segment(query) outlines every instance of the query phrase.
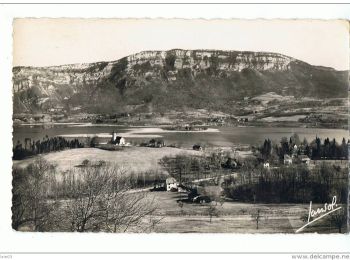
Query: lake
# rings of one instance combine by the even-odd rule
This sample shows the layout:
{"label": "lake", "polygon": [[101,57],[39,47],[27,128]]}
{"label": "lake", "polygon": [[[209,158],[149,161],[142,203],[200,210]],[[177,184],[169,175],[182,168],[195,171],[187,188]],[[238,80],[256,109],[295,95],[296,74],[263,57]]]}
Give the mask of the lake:
{"label": "lake", "polygon": [[13,141],[14,145],[19,139],[23,144],[25,138],[30,138],[33,140],[41,140],[47,135],[48,137],[63,136],[68,139],[73,138],[78,138],[83,141],[87,136],[91,137],[97,135],[105,142],[109,140],[113,131],[125,137],[127,141],[132,143],[146,141],[152,138],[162,138],[166,144],[175,144],[181,147],[189,148],[196,144],[215,147],[228,147],[236,144],[250,145],[261,144],[267,137],[274,142],[279,142],[284,136],[289,138],[292,134],[297,133],[302,141],[304,137],[310,142],[315,139],[316,135],[322,139],[329,137],[330,139],[335,138],[340,143],[343,137],[347,140],[349,137],[349,131],[342,129],[297,128],[269,127],[214,127],[202,132],[168,131],[155,127],[132,127],[98,124],[57,124],[55,125],[30,125],[14,126],[13,131]]}

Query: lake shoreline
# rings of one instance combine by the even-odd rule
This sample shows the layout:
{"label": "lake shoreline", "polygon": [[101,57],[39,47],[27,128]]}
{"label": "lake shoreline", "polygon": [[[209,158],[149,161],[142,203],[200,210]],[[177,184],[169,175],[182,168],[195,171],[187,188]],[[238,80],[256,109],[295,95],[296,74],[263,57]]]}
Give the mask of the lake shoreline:
{"label": "lake shoreline", "polygon": [[[13,126],[18,127],[26,126],[30,127],[37,126],[70,126],[93,127],[98,126],[102,127],[107,126],[140,128],[144,127],[146,128],[157,127],[164,128],[173,127],[176,125],[168,124],[141,124],[137,125],[129,124],[112,124],[110,123],[106,124],[102,123],[80,122],[50,122],[28,123],[15,123],[14,121]],[[330,127],[319,125],[307,125],[300,123],[290,121],[286,122],[280,121],[282,122],[268,122],[260,123],[262,122],[255,123],[251,123],[242,125],[236,124],[226,124],[216,125],[212,124],[206,125],[197,125],[200,127],[204,126],[208,127],[239,127],[262,128],[271,128],[269,127],[284,128],[288,127],[297,128],[295,127],[301,128],[324,129],[346,130],[348,128],[345,126],[340,126]],[[206,130],[178,130],[174,129],[168,131],[177,132],[175,131],[184,132],[200,132]]]}
{"label": "lake shoreline", "polygon": [[263,143],[265,139],[270,139],[272,142],[279,143],[282,137],[289,137],[295,133],[297,133],[302,141],[305,137],[310,143],[317,136],[322,139],[327,138],[336,139],[338,143],[342,141],[342,138],[349,139],[349,135],[348,131],[341,129],[337,129],[293,127],[267,127],[245,126],[210,126],[207,130],[195,131],[166,130],[159,126],[154,125],[144,126],[120,126],[108,124],[102,125],[96,124],[80,125],[82,124],[70,125],[35,125],[13,126],[13,146],[17,145],[18,140],[24,145],[26,139],[31,141],[31,142],[53,137],[63,137],[71,140],[77,138],[89,147],[89,143],[94,136],[100,138],[99,142],[108,142],[112,136],[112,131],[126,139],[125,141],[135,146],[148,142],[152,139],[161,139],[169,146],[191,148],[195,145],[199,145],[203,147],[221,147],[241,145],[247,145],[254,146]]}
{"label": "lake shoreline", "polygon": [[223,126],[232,127],[236,127],[240,126],[245,127],[294,127],[315,128],[338,129],[347,129],[347,120],[330,121],[319,118],[313,118],[305,119],[303,114],[279,116],[274,115],[258,116],[254,115],[244,116],[225,114],[204,114],[194,115],[177,112],[161,115],[156,113],[151,115],[147,114],[133,115],[111,119],[106,115],[81,113],[83,114],[74,114],[58,119],[54,119],[53,114],[13,114],[13,126],[27,126],[42,125],[46,126],[55,125],[102,125],[110,125],[124,127],[130,126],[133,127],[151,127],[184,128],[186,125],[193,128],[204,127],[218,127]]}

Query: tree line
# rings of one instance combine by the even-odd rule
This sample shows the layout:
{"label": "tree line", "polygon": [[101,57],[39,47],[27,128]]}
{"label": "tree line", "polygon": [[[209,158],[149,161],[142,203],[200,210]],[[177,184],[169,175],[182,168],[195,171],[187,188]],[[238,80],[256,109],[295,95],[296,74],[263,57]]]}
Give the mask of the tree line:
{"label": "tree line", "polygon": [[277,163],[283,159],[285,155],[305,155],[314,160],[326,159],[339,160],[347,160],[348,156],[348,149],[349,139],[347,142],[344,137],[339,145],[334,137],[331,141],[328,137],[324,139],[323,144],[320,138],[316,136],[314,140],[309,143],[305,137],[302,142],[298,135],[294,134],[288,139],[287,137],[283,137],[279,143],[273,144],[270,139],[265,139],[265,140],[261,147],[258,148],[260,154],[259,158],[265,161],[269,161]]}
{"label": "tree line", "polygon": [[239,172],[237,178],[226,179],[224,184],[225,195],[235,200],[247,202],[278,203],[307,203],[312,200],[315,203],[322,203],[329,202],[335,194],[341,203],[346,203],[347,199],[348,181],[348,174],[347,169],[341,168],[337,166],[332,166],[324,163],[311,169],[304,165],[299,165],[283,166],[271,169],[266,169],[258,165],[247,168]]}
{"label": "tree line", "polygon": [[49,138],[46,136],[43,140],[31,141],[31,139],[26,137],[24,145],[18,140],[16,144],[13,149],[13,160],[20,160],[26,158],[26,157],[44,153],[48,153],[54,151],[60,151],[66,149],[83,148],[84,144],[77,139],[69,140],[62,137],[53,137]]}

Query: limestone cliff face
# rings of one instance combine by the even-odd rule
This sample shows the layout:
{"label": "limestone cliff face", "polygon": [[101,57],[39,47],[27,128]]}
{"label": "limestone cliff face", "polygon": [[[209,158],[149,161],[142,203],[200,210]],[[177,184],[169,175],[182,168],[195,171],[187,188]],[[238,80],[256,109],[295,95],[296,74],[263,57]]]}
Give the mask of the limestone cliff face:
{"label": "limestone cliff face", "polygon": [[149,61],[151,66],[166,66],[166,57],[175,56],[175,69],[191,68],[197,70],[206,69],[211,66],[218,64],[219,69],[231,71],[240,71],[245,68],[250,68],[262,71],[265,70],[288,70],[290,62],[296,60],[294,59],[280,54],[260,52],[244,52],[230,51],[196,50],[172,50],[168,51],[148,51],[142,52],[129,56],[128,58],[130,69],[136,64],[141,64]]}
{"label": "limestone cliff face", "polygon": [[112,63],[103,63],[83,64],[66,65],[50,67],[15,67],[13,70],[13,89],[15,93],[34,86],[39,88],[43,91],[54,91],[56,86],[63,85],[70,85],[74,91],[75,90],[86,83],[93,83],[106,76],[110,71]]}
{"label": "limestone cliff face", "polygon": [[[176,49],[167,51],[145,51],[131,55],[116,61],[46,67],[13,67],[14,112],[24,112],[33,110],[33,105],[38,110],[44,110],[68,100],[75,100],[75,103],[79,103],[79,98],[85,96],[85,106],[89,106],[89,96],[95,95],[95,101],[106,93],[110,96],[113,91],[122,96],[124,101],[130,99],[134,103],[138,101],[146,102],[138,97],[152,99],[157,91],[153,89],[155,85],[167,95],[170,95],[170,89],[182,90],[184,86],[194,88],[193,94],[199,92],[202,96],[208,88],[215,93],[215,86],[219,86],[218,90],[221,94],[225,91],[233,94],[231,98],[269,91],[274,91],[281,94],[306,95],[318,95],[324,93],[334,97],[336,91],[344,87],[343,76],[339,79],[339,72],[329,68],[318,68],[284,55],[275,53],[210,50],[187,50]],[[323,91],[328,83],[334,87],[335,91]],[[320,87],[322,91],[315,91]]]}
{"label": "limestone cliff face", "polygon": [[[143,74],[153,75],[154,69],[164,68],[167,64],[167,58],[174,60],[173,64],[167,70],[170,80],[176,80],[176,75],[179,69],[190,69],[194,72],[199,72],[207,69],[211,67],[227,72],[240,71],[247,68],[259,71],[272,70],[277,70],[284,71],[290,69],[289,63],[295,59],[280,54],[270,53],[264,53],[225,51],[197,50],[171,50],[169,51],[146,51],[131,55],[127,57],[127,74],[132,75],[137,74],[138,69],[134,67],[146,64],[150,66],[144,70]],[[22,90],[36,86],[40,88],[43,92],[48,94],[53,91],[56,85],[70,85],[74,90],[85,84],[94,84],[107,77],[117,62],[102,62],[98,63],[65,65],[49,67],[16,67],[13,71],[13,88],[15,93]]]}

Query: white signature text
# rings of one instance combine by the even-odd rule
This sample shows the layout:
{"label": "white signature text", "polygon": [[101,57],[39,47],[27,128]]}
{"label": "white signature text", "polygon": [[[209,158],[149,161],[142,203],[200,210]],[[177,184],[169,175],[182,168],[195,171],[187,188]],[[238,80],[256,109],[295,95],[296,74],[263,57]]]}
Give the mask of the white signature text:
{"label": "white signature text", "polygon": [[[331,203],[326,203],[325,202],[324,207],[315,209],[317,210],[312,209],[312,201],[310,201],[309,211],[308,216],[307,223],[296,231],[296,233],[300,232],[301,231],[306,227],[312,223],[324,217],[337,210],[341,209],[340,205],[338,208],[336,201],[337,201],[337,197],[335,196],[333,196],[332,201]],[[311,218],[313,218],[314,219],[310,221]]]}

